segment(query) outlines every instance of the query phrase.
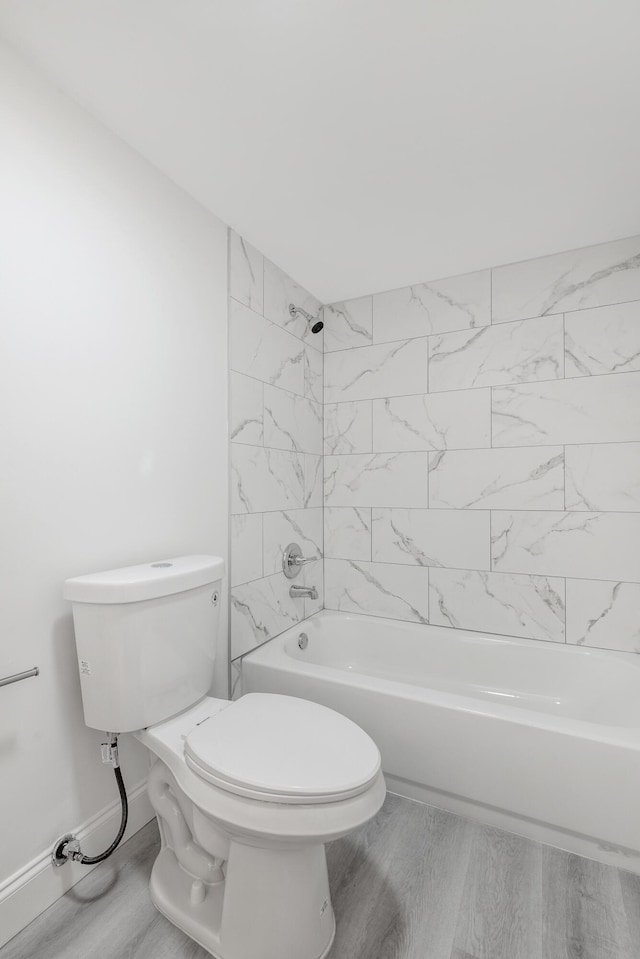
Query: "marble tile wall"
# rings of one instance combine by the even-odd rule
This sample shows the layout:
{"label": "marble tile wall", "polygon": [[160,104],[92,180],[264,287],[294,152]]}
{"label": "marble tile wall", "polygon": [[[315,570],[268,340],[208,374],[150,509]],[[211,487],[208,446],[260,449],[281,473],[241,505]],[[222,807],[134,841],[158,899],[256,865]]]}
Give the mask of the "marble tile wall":
{"label": "marble tile wall", "polygon": [[[232,231],[229,255],[230,398],[231,530],[230,569],[231,597],[231,656],[233,660],[323,607],[323,406],[323,334],[312,334],[302,317],[291,318],[288,309],[291,302],[316,315],[322,304]],[[282,574],[282,552],[291,541],[299,543],[305,556],[318,558],[301,572],[295,583],[315,585],[320,596],[317,601],[289,597],[290,581]]]}
{"label": "marble tile wall", "polygon": [[[331,608],[527,638],[640,652],[640,236],[606,244],[326,306],[324,310],[324,502],[325,606]],[[260,436],[271,414],[247,393],[243,415],[248,436]],[[287,472],[285,509],[305,495],[293,465]],[[294,352],[279,348],[278,376],[292,376]],[[297,434],[282,412],[272,435]],[[249,467],[245,467],[247,500],[259,498]],[[313,414],[301,406],[296,421],[310,423]],[[277,491],[265,482],[263,495],[275,498]]]}

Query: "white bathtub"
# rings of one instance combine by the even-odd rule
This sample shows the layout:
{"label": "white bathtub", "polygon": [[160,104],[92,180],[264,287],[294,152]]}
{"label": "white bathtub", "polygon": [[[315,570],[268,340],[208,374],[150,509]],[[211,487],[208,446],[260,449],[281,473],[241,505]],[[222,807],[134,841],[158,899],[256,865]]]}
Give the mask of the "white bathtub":
{"label": "white bathtub", "polygon": [[[379,745],[389,790],[606,862],[640,872],[640,659],[627,654],[494,636],[433,626],[423,626],[365,616],[322,611],[244,657],[242,664],[242,691],[278,692],[304,697],[337,709],[363,727]],[[298,647],[302,633],[309,638],[305,650]]]}

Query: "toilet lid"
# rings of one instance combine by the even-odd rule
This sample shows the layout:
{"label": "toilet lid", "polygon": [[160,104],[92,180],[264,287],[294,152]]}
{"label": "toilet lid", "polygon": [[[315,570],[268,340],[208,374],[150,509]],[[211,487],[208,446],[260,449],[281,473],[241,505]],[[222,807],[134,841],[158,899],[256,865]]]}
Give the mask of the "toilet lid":
{"label": "toilet lid", "polygon": [[228,791],[264,801],[292,803],[320,803],[345,799],[365,791],[377,777],[381,763],[377,746],[359,726],[337,712],[309,701],[283,695],[252,693],[242,697],[203,722],[188,734],[185,741],[185,758],[188,766],[203,778]]}

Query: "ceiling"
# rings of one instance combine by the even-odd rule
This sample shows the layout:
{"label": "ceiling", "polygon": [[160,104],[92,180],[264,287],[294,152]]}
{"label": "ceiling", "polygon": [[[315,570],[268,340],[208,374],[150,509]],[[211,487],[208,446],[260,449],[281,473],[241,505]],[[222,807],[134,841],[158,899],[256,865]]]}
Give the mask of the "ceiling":
{"label": "ceiling", "polygon": [[0,0],[0,33],[66,92],[214,213],[225,220],[325,302],[640,233],[640,65],[640,3],[631,0],[328,0]]}

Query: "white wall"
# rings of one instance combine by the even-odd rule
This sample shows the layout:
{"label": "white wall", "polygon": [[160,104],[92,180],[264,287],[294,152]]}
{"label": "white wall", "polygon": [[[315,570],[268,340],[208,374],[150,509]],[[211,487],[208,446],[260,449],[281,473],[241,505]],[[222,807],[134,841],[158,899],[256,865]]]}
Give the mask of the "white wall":
{"label": "white wall", "polygon": [[[58,835],[93,816],[116,797],[111,769],[101,766],[98,747],[101,735],[84,728],[69,605],[61,599],[62,582],[67,576],[193,551],[227,554],[227,292],[225,227],[112,135],[29,71],[6,47],[0,47],[0,592],[0,676],[38,664],[41,676],[0,690],[0,884],[49,847]],[[143,749],[128,741],[123,746],[125,779],[133,786],[145,773]],[[226,687],[226,668],[223,662],[218,687]]]}

